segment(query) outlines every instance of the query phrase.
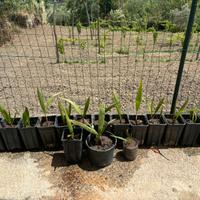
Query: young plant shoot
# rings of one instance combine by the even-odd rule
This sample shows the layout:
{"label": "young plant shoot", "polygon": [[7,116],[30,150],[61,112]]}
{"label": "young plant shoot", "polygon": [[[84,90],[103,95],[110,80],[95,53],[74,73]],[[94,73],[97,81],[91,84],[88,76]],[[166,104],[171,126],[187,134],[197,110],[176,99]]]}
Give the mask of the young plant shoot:
{"label": "young plant shoot", "polygon": [[11,115],[10,111],[8,111],[3,107],[5,106],[0,105],[0,112],[3,118],[7,125],[8,125],[12,127],[14,122],[14,118],[11,117]]}
{"label": "young plant shoot", "polygon": [[27,107],[25,107],[25,110],[22,115],[22,119],[23,127],[25,128],[30,126],[30,116],[29,111]]}
{"label": "young plant shoot", "polygon": [[120,99],[117,93],[115,92],[113,92],[113,104],[115,107],[118,114],[118,115],[120,122],[121,124],[122,122],[122,112]]}
{"label": "young plant shoot", "polygon": [[112,120],[108,122],[105,121],[105,117],[106,109],[105,104],[101,104],[99,107],[99,112],[98,127],[98,131],[96,131],[92,125],[88,123],[85,124],[78,121],[72,120],[72,122],[74,125],[82,127],[82,128],[95,136],[95,141],[96,145],[102,145],[103,141],[102,143],[102,136],[105,131],[107,126],[111,124],[114,120]]}
{"label": "young plant shoot", "polygon": [[199,109],[195,107],[194,107],[189,110],[190,116],[190,121],[191,119],[193,123],[196,123],[198,118]]}
{"label": "young plant shoot", "polygon": [[60,113],[63,124],[67,123],[66,122],[65,112],[69,113],[68,114],[69,117],[71,114],[71,105],[70,103],[68,108],[65,108],[60,101],[58,102],[58,106]]}
{"label": "young plant shoot", "polygon": [[37,94],[39,102],[41,109],[45,116],[46,122],[48,122],[47,114],[50,107],[54,101],[56,97],[60,94],[61,94],[61,92],[57,93],[50,97],[46,100],[42,91],[38,88],[37,89]]}
{"label": "young plant shoot", "polygon": [[136,120],[135,121],[137,125],[138,117],[138,112],[140,108],[142,101],[143,86],[142,80],[141,80],[138,88],[135,100],[135,104],[136,114]]}
{"label": "young plant shoot", "polygon": [[62,99],[70,104],[81,117],[82,118],[82,122],[84,122],[87,120],[84,120],[87,114],[89,108],[90,102],[90,97],[88,97],[85,103],[83,108],[82,108],[77,104],[74,102],[70,100],[65,98],[60,98]]}
{"label": "young plant shoot", "polygon": [[156,114],[160,111],[160,116],[163,110],[164,102],[164,98],[160,99],[160,100],[156,106],[155,104],[154,97],[148,105],[148,112],[150,113],[151,119],[154,119]]}
{"label": "young plant shoot", "polygon": [[68,138],[73,140],[74,138],[74,131],[73,127],[72,122],[68,114],[67,110],[65,110],[65,117],[67,126],[69,131]]}
{"label": "young plant shoot", "polygon": [[185,110],[188,104],[189,100],[188,98],[184,103],[175,113],[174,115],[173,113],[173,119],[172,120],[173,124],[176,123],[177,120]]}

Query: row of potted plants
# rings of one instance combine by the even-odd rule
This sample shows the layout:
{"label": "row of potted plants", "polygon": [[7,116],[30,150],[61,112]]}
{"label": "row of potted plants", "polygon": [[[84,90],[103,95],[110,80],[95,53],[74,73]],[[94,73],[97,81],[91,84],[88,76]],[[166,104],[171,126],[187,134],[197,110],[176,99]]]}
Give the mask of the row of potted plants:
{"label": "row of potted plants", "polygon": [[[87,99],[83,108],[72,101],[63,97],[59,97],[58,107],[60,111],[60,116],[47,116],[50,106],[61,93],[58,93],[47,99],[46,100],[41,90],[37,90],[38,97],[41,109],[44,113],[44,117],[38,118],[31,118],[27,107],[20,118],[12,118],[9,111],[6,111],[4,107],[0,105],[0,111],[3,117],[1,121],[0,136],[0,151],[10,150],[8,151],[27,149],[27,150],[36,149],[57,149],[61,148],[61,138],[64,148],[67,161],[75,162],[80,161],[82,153],[82,148],[86,147],[89,151],[89,156],[92,163],[99,166],[109,164],[112,160],[115,145],[117,141],[118,147],[122,147],[123,142],[125,156],[130,160],[134,159],[136,155],[135,150],[139,144],[149,146],[161,145],[170,146],[176,146],[180,144],[186,146],[191,146],[195,145],[200,131],[199,126],[198,109],[195,108],[191,109],[189,114],[184,114],[188,100],[172,115],[163,115],[164,99],[161,99],[156,106],[153,98],[149,104],[148,109],[150,114],[146,115],[138,115],[142,100],[142,80],[138,88],[135,100],[135,115],[127,115],[122,113],[121,104],[119,96],[114,91],[112,101],[112,105],[108,106],[104,104],[99,105],[99,115],[87,115],[90,104],[90,98]],[[110,115],[107,113],[113,109],[117,111],[117,115]],[[72,108],[76,111],[78,115],[71,115]],[[62,105],[61,100],[67,104],[67,107]],[[105,155],[108,150],[112,153]]]}

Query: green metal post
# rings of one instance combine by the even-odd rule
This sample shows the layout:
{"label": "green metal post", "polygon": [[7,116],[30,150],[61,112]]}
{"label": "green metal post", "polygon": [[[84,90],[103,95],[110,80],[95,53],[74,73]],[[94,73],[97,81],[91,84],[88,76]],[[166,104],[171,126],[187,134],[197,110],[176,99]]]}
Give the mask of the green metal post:
{"label": "green metal post", "polygon": [[183,71],[186,57],[190,40],[195,16],[197,5],[197,1],[199,0],[194,0],[192,1],[192,5],[191,7],[189,19],[187,29],[185,34],[185,38],[183,46],[181,58],[180,62],[179,69],[176,82],[173,98],[171,109],[171,114],[174,114],[176,109],[176,104],[178,95],[181,82],[182,76]]}

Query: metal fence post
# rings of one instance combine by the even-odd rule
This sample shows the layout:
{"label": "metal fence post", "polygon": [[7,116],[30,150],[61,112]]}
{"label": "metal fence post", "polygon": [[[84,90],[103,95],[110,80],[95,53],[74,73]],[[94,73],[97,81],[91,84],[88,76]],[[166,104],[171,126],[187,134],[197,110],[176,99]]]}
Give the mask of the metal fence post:
{"label": "metal fence post", "polygon": [[58,45],[58,42],[56,30],[56,20],[55,16],[56,6],[57,0],[54,0],[53,11],[53,29],[55,41],[56,55],[56,62],[59,63],[60,61],[59,53],[57,43]]}
{"label": "metal fence post", "polygon": [[182,76],[183,71],[186,57],[190,40],[195,16],[196,13],[197,3],[198,0],[194,0],[192,1],[192,5],[191,7],[189,19],[186,32],[185,34],[185,38],[182,51],[178,73],[175,88],[173,98],[171,109],[171,114],[174,114],[176,109],[176,104],[178,95],[181,82]]}

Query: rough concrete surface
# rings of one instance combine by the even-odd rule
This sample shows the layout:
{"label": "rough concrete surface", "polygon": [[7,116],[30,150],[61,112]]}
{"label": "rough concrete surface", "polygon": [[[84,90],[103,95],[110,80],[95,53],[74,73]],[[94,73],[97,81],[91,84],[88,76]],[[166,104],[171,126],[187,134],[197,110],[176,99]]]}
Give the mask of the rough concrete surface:
{"label": "rough concrete surface", "polygon": [[179,149],[161,149],[161,152],[166,158],[156,153],[152,150],[143,149],[139,150],[137,160],[130,162],[126,162],[120,152],[116,151],[115,157],[112,165],[102,169],[98,169],[91,166],[88,160],[84,158],[82,163],[78,165],[69,165],[65,162],[63,152],[48,152],[4,153],[0,154],[0,199],[6,200],[31,199],[46,199],[87,200],[165,200],[200,200],[200,175],[199,171],[200,167],[200,148],[193,148]]}

